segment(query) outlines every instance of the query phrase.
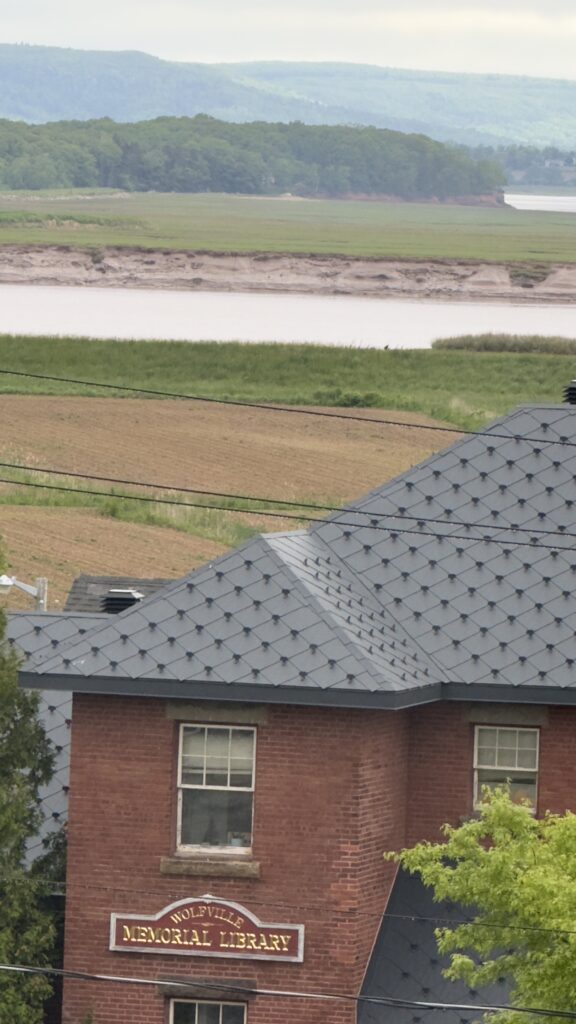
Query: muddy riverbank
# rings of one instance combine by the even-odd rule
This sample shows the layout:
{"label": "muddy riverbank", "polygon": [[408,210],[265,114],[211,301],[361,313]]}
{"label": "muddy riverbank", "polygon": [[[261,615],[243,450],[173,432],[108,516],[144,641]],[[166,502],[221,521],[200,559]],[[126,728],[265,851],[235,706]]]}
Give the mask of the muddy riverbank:
{"label": "muddy riverbank", "polygon": [[56,285],[198,291],[294,293],[314,295],[345,295],[381,298],[522,303],[576,303],[576,264],[484,263],[475,261],[368,259],[318,255],[209,253],[173,251],[154,251],[111,247],[93,250],[75,249],[65,246],[31,246],[11,245],[0,247],[0,284]]}

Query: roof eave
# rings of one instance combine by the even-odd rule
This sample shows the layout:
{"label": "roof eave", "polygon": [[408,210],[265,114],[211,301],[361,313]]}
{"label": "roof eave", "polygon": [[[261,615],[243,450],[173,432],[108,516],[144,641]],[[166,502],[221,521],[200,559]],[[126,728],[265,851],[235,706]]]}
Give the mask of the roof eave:
{"label": "roof eave", "polygon": [[576,706],[576,686],[518,686],[502,684],[435,682],[402,690],[374,691],[363,690],[327,689],[243,683],[227,683],[203,680],[179,680],[160,678],[143,678],[136,680],[111,676],[85,677],[58,675],[43,675],[33,671],[20,670],[19,675],[20,685],[29,689],[62,691],[76,693],[142,697],[165,699],[201,700],[234,703],[254,703],[343,708],[401,710],[441,701],[535,704],[566,706]]}
{"label": "roof eave", "polygon": [[21,670],[19,676],[21,686],[28,689],[64,691],[81,694],[147,697],[163,699],[204,700],[235,703],[254,703],[365,709],[373,708],[398,709],[435,702],[441,699],[442,684],[434,683],[399,691],[382,691],[327,689],[247,683],[227,683],[203,680],[180,681],[166,678],[143,678],[135,680],[120,677],[47,675]]}

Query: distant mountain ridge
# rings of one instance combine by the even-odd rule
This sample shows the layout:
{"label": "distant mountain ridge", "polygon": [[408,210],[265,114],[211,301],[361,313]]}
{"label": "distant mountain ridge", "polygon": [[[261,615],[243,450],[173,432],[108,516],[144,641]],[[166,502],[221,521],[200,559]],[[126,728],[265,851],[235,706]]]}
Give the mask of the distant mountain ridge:
{"label": "distant mountain ridge", "polygon": [[38,123],[65,120],[88,120],[106,117],[125,123],[165,116],[192,116],[201,113],[226,121],[300,121],[312,125],[360,124],[428,135],[436,139],[475,145],[519,144],[574,149],[576,142],[576,81],[522,77],[405,70],[353,64],[266,62],[226,64],[174,63],[139,52],[92,51],[0,43],[0,118]]}

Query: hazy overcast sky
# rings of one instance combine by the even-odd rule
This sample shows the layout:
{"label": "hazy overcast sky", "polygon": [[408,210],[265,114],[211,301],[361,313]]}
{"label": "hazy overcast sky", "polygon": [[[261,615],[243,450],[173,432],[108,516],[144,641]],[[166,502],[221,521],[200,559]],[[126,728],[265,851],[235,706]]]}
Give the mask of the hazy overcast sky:
{"label": "hazy overcast sky", "polygon": [[141,50],[164,58],[182,61],[307,60],[312,61],[344,61],[413,68],[539,75],[576,79],[576,0],[283,0],[83,0],[0,0],[0,41],[96,49]]}

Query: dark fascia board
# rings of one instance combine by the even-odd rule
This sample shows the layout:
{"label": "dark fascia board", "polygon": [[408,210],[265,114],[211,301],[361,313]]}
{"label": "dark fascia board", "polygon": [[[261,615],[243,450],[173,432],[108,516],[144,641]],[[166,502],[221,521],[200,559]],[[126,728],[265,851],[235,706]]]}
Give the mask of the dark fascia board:
{"label": "dark fascia board", "polygon": [[576,687],[559,688],[449,683],[432,683],[425,686],[390,692],[327,690],[314,688],[280,687],[252,684],[227,684],[202,680],[179,682],[171,679],[147,678],[132,680],[101,676],[84,678],[59,676],[51,677],[20,671],[20,685],[29,689],[56,690],[78,693],[171,699],[198,700],[343,708],[400,710],[441,701],[536,704],[576,706]]}
{"label": "dark fascia board", "polygon": [[203,680],[180,682],[172,679],[144,678],[135,680],[102,676],[85,678],[60,676],[45,676],[23,670],[19,674],[20,686],[26,689],[53,690],[99,695],[145,697],[168,699],[201,700],[249,703],[368,709],[400,709],[435,702],[441,699],[441,684],[435,683],[408,690],[389,692],[326,690],[318,688],[280,687],[252,684],[228,684]]}
{"label": "dark fascia board", "polygon": [[547,686],[512,686],[504,684],[480,684],[444,683],[441,687],[443,700],[466,702],[501,703],[541,704],[563,706],[576,706],[576,686],[557,687]]}

